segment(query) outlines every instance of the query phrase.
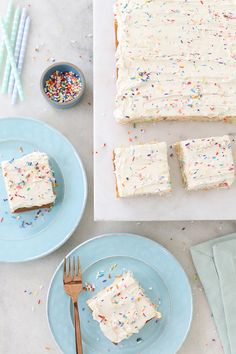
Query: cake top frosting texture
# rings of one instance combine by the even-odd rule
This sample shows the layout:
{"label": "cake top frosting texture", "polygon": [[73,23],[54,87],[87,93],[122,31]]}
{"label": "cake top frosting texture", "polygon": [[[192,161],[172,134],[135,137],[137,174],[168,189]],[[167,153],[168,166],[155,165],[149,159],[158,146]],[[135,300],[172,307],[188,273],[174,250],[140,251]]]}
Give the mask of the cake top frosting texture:
{"label": "cake top frosting texture", "polygon": [[162,195],[171,191],[169,168],[167,156],[167,145],[164,141],[160,143],[155,143],[138,145],[134,145],[127,147],[116,148],[114,151],[114,165],[117,185],[118,195],[121,197],[125,197],[137,195],[152,194],[158,194]]}
{"label": "cake top frosting texture", "polygon": [[145,323],[155,317],[160,319],[161,315],[156,309],[156,306],[148,299],[143,290],[133,276],[131,272],[127,272],[122,275],[115,278],[115,281],[109,286],[87,301],[88,306],[92,311],[93,318],[99,322],[101,330],[108,339],[114,343],[118,343],[135,333],[138,333],[141,328],[145,325]]}
{"label": "cake top frosting texture", "polygon": [[227,187],[231,186],[235,178],[235,170],[232,152],[231,142],[229,136],[226,135],[221,137],[213,137],[201,139],[191,139],[178,143],[177,146],[182,167],[182,172],[188,190],[207,189],[217,187],[227,188]]}
{"label": "cake top frosting texture", "polygon": [[2,161],[2,170],[7,191],[10,208],[12,212],[24,208],[40,207],[41,206],[50,204],[55,201],[56,197],[53,191],[53,185],[55,181],[52,171],[50,167],[48,157],[46,153],[38,152],[34,152],[17,159],[13,159],[10,161]]}
{"label": "cake top frosting texture", "polygon": [[202,1],[190,0],[163,1],[159,0],[116,0],[115,7],[115,17],[118,26],[117,35],[118,45],[116,55],[118,73],[115,118],[122,123],[165,118],[172,119],[201,119],[217,120],[236,116],[236,60],[235,23],[236,3],[232,0],[206,0]]}

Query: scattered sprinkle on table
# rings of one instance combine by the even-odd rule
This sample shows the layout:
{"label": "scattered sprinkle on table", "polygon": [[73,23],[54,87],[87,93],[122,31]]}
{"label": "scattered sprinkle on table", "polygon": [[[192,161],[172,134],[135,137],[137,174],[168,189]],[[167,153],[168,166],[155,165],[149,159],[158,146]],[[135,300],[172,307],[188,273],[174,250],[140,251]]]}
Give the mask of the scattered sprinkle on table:
{"label": "scattered sprinkle on table", "polygon": [[52,100],[58,103],[64,103],[69,102],[76,98],[80,93],[82,89],[82,82],[80,77],[78,74],[71,72],[66,72],[56,71],[51,74],[50,78],[46,81],[44,90],[48,97]]}
{"label": "scattered sprinkle on table", "polygon": [[105,273],[104,271],[99,271],[96,276],[97,279],[103,277]]}
{"label": "scattered sprinkle on table", "polygon": [[88,283],[86,282],[83,288],[84,291],[90,292],[94,292],[95,291],[95,287],[94,284]]}
{"label": "scattered sprinkle on table", "polygon": [[112,271],[116,268],[117,268],[118,265],[115,263],[116,264],[112,264],[110,268],[110,271]]}

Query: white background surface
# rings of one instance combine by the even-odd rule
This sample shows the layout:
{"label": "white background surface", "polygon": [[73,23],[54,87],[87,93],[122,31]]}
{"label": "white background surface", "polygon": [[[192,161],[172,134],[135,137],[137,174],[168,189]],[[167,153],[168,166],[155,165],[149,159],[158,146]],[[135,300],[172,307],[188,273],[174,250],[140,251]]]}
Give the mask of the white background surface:
{"label": "white background surface", "polygon": [[[112,151],[116,147],[139,143],[146,143],[154,141],[166,141],[169,147],[178,141],[190,138],[199,138],[229,134],[234,135],[236,131],[236,125],[220,123],[170,122],[148,123],[144,125],[137,124],[135,129],[132,125],[120,125],[116,123],[113,117],[116,75],[115,62],[115,44],[114,31],[113,0],[95,1],[94,24],[95,28],[94,41],[94,60],[95,66],[94,75],[95,91],[94,98],[95,120],[95,145],[96,149],[95,158],[95,219],[101,220],[199,220],[236,219],[236,209],[233,201],[236,196],[236,182],[230,190],[217,190],[193,192],[188,192],[184,190],[182,183],[177,159],[175,155],[169,158],[173,193],[169,196],[150,196],[122,199],[117,199],[115,191],[115,179],[113,174],[112,157]],[[236,160],[236,143],[233,143],[234,156]],[[174,149],[169,148],[168,155],[173,155]]]}
{"label": "white background surface", "polygon": [[[16,1],[20,5],[30,5],[30,11],[32,18],[32,25],[29,46],[27,52],[27,60],[23,73],[26,101],[13,108],[6,97],[0,96],[0,116],[31,116],[45,121],[58,129],[67,136],[74,145],[82,158],[88,176],[89,188],[88,202],[82,222],[68,242],[56,252],[43,259],[24,264],[0,264],[0,354],[61,354],[54,342],[46,322],[46,294],[50,280],[57,265],[66,254],[81,242],[99,234],[111,232],[131,232],[143,235],[155,240],[170,250],[183,266],[187,273],[192,284],[194,305],[194,317],[190,332],[179,354],[223,354],[222,350],[205,296],[200,284],[196,278],[189,252],[189,246],[222,235],[236,231],[236,222],[147,222],[143,223],[129,222],[93,222],[93,180],[92,105],[92,65],[90,61],[92,54],[92,5],[91,0],[72,1],[52,0]],[[59,111],[50,107],[41,95],[39,88],[39,81],[42,70],[51,63],[51,58],[58,60],[68,60],[80,66],[86,77],[88,85],[86,95],[81,105],[68,111]],[[7,0],[0,0],[0,13],[6,10]],[[31,295],[24,292],[26,290],[33,291]],[[36,294],[42,284],[43,289]],[[34,51],[40,45],[39,52]],[[41,304],[37,304],[40,298]],[[101,2],[104,0],[95,0]]]}

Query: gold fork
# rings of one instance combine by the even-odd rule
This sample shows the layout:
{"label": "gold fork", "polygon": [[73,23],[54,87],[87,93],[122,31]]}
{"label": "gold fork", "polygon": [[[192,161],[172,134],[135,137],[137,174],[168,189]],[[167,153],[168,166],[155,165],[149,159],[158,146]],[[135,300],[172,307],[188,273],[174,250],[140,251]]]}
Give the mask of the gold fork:
{"label": "gold fork", "polygon": [[[76,354],[83,354],[82,341],[81,337],[80,324],[78,305],[78,295],[82,292],[83,288],[82,281],[82,276],[80,268],[80,260],[78,256],[77,265],[76,267],[76,260],[73,256],[73,265],[70,257],[67,263],[66,257],[64,260],[64,272],[63,277],[64,289],[67,294],[71,297],[74,307],[74,325],[75,329],[76,349]],[[68,262],[68,267],[66,266]]]}

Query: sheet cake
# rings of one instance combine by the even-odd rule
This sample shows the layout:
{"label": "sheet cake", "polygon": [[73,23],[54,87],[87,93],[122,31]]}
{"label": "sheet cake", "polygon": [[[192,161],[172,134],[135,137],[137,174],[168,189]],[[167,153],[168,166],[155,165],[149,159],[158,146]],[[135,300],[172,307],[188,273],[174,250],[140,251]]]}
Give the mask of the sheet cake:
{"label": "sheet cake", "polygon": [[221,120],[234,121],[236,116],[236,53],[235,34],[236,4],[234,0],[222,1],[206,0],[202,1],[188,0],[171,1],[143,0],[115,0],[115,27],[117,31],[117,40],[116,63],[118,75],[117,82],[117,93],[115,103],[115,119],[121,123],[130,123],[144,121],[177,120],[217,121]]}

